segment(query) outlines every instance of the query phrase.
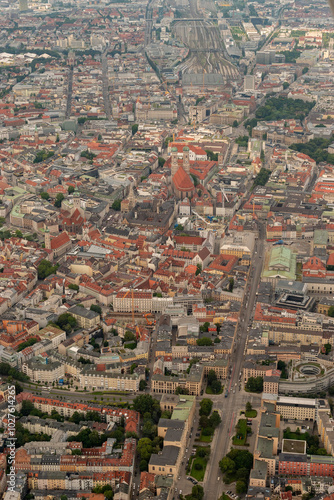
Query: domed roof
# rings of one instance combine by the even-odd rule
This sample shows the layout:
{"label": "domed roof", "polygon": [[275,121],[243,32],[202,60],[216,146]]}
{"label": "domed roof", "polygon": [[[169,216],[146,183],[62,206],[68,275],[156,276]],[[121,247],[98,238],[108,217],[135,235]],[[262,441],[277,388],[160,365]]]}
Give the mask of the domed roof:
{"label": "domed roof", "polygon": [[176,147],[172,147],[171,150],[171,152],[178,152],[178,148]]}
{"label": "domed roof", "polygon": [[189,147],[187,146],[186,145],[183,149],[184,153],[185,152],[189,151]]}
{"label": "domed roof", "polygon": [[192,180],[182,167],[179,167],[173,178],[173,182],[175,186],[178,191],[183,191],[188,192],[194,190],[194,185]]}

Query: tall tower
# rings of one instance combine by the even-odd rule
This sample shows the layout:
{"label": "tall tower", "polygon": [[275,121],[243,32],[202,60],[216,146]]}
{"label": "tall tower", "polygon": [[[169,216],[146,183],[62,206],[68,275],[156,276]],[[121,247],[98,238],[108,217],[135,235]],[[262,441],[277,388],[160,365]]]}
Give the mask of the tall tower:
{"label": "tall tower", "polygon": [[45,248],[50,250],[51,248],[51,238],[50,233],[48,229],[46,229],[45,232]]}
{"label": "tall tower", "polygon": [[73,210],[74,212],[77,208],[80,211],[81,206],[80,195],[79,191],[76,189],[73,193]]}
{"label": "tall tower", "polygon": [[190,172],[189,154],[189,147],[187,146],[186,145],[183,149],[183,168],[188,175]]}
{"label": "tall tower", "polygon": [[134,193],[132,184],[131,183],[130,187],[128,199],[129,201],[129,210],[131,210],[135,207],[136,203],[136,199]]}
{"label": "tall tower", "polygon": [[176,147],[173,147],[171,150],[171,177],[173,178],[176,173],[178,169],[178,151]]}

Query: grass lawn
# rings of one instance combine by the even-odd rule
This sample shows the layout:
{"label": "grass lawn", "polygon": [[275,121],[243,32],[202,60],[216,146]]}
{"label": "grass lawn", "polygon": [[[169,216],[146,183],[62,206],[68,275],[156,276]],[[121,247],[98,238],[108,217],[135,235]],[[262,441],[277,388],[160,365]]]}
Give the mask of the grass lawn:
{"label": "grass lawn", "polygon": [[[207,386],[205,393],[208,394],[213,395],[211,394],[216,394],[216,393],[213,392],[211,387],[209,386]],[[221,389],[217,394],[221,394],[222,394],[224,390],[224,386],[223,385]]]}
{"label": "grass lawn", "polygon": [[243,446],[246,444],[247,436],[247,420],[243,419],[239,419],[238,423],[236,427],[236,434],[233,438],[233,445],[238,446]]}
{"label": "grass lawn", "polygon": [[[206,462],[204,458],[199,457],[195,457],[195,458],[193,461],[190,475],[198,481],[203,481],[205,473],[206,466]],[[202,469],[200,470],[196,470],[195,467],[196,464],[200,464],[202,465]]]}
{"label": "grass lawn", "polygon": [[257,415],[257,411],[253,409],[249,411],[246,411],[245,414],[246,418],[255,418]]}
{"label": "grass lawn", "polygon": [[200,440],[200,441],[205,442],[211,442],[212,438],[212,435],[207,436],[203,436],[201,433]]}

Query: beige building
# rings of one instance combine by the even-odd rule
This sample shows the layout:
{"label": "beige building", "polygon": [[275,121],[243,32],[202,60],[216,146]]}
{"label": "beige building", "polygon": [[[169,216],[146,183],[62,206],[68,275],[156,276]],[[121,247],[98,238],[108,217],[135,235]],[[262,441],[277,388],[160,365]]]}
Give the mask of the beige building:
{"label": "beige building", "polygon": [[187,390],[189,395],[199,396],[201,392],[203,387],[204,375],[204,370],[203,366],[199,365],[193,365],[188,375],[184,375],[180,377],[176,377],[161,375],[157,374],[152,376],[152,385],[151,387],[152,391],[156,393],[175,394],[176,389],[180,387],[181,388]]}
{"label": "beige building", "polygon": [[262,365],[251,362],[246,362],[245,361],[243,370],[244,382],[247,383],[248,379],[251,377],[265,377],[267,373],[271,375],[274,365],[270,366]]}
{"label": "beige building", "polygon": [[50,340],[52,343],[52,347],[56,348],[60,344],[65,340],[66,340],[66,332],[62,330],[52,326],[49,325],[47,326],[41,330],[39,330],[38,334],[42,339],[44,338]]}
{"label": "beige building", "polygon": [[331,415],[329,407],[327,401],[321,400],[322,402],[318,409],[317,422],[319,436],[321,441],[323,445],[326,450],[327,454],[333,456],[334,454],[334,421]]}
{"label": "beige building", "polygon": [[166,476],[169,475],[176,477],[178,473],[182,457],[181,449],[177,446],[164,446],[163,450],[158,454],[152,454],[149,464],[149,473]]}
{"label": "beige building", "polygon": [[90,390],[94,389],[123,391],[132,392],[138,392],[140,380],[144,379],[144,375],[132,374],[116,374],[105,372],[99,372],[94,369],[92,370],[88,370],[80,374],[79,377],[80,388]]}
{"label": "beige building", "polygon": [[316,399],[278,396],[276,404],[276,409],[280,414],[283,419],[299,420],[300,421],[308,420],[315,421],[317,417],[317,408],[318,404]]}
{"label": "beige building", "polygon": [[262,460],[255,460],[254,463],[254,467],[251,471],[250,475],[249,486],[256,487],[266,487],[266,484],[268,472],[268,465],[266,461]]}
{"label": "beige building", "polygon": [[71,307],[68,311],[77,321],[79,327],[87,329],[92,329],[100,323],[100,315],[94,311],[88,310],[85,308],[77,305]]}
{"label": "beige building", "polygon": [[114,299],[113,304],[113,308],[115,312],[124,312],[131,313],[132,309],[136,312],[152,312],[153,298],[152,292],[146,292],[134,290],[126,290],[118,292],[118,293]]}
{"label": "beige building", "polygon": [[60,379],[64,378],[65,372],[64,365],[57,361],[51,362],[46,362],[46,360],[41,357],[36,357],[29,360],[22,365],[22,372],[28,375],[33,382],[50,383],[58,381]]}
{"label": "beige building", "polygon": [[278,376],[269,376],[265,375],[263,381],[263,393],[278,395],[279,383],[280,377]]}
{"label": "beige building", "polygon": [[327,343],[329,341],[323,338],[323,332],[322,328],[318,330],[314,328],[309,330],[304,328],[303,329],[299,328],[290,326],[282,327],[269,328],[268,335],[268,339],[274,343],[278,344],[282,342],[291,342],[298,343],[306,345],[313,344],[317,344],[320,346]]}
{"label": "beige building", "polygon": [[246,233],[236,233],[230,236],[226,236],[222,241],[220,249],[221,254],[233,255],[241,259],[243,256],[247,256],[251,257],[254,251],[255,237],[254,233]]}
{"label": "beige building", "polygon": [[228,361],[225,359],[217,359],[215,360],[206,362],[202,362],[201,364],[204,368],[204,376],[207,377],[209,372],[209,371],[213,370],[216,374],[218,379],[223,380],[227,379]]}

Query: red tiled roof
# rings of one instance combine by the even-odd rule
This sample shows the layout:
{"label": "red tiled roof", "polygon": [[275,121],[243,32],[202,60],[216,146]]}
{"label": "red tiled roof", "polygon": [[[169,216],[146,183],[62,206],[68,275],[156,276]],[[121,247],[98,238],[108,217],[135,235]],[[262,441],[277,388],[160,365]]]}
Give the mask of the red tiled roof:
{"label": "red tiled roof", "polygon": [[58,249],[63,246],[70,242],[70,239],[67,233],[65,232],[63,232],[51,240],[51,249],[53,250]]}
{"label": "red tiled roof", "polygon": [[183,167],[179,167],[179,168],[173,178],[173,182],[175,186],[178,191],[190,191],[194,190],[194,186],[193,182],[190,177],[185,171]]}
{"label": "red tiled roof", "polygon": [[331,253],[328,258],[327,263],[327,265],[334,265],[334,253]]}

